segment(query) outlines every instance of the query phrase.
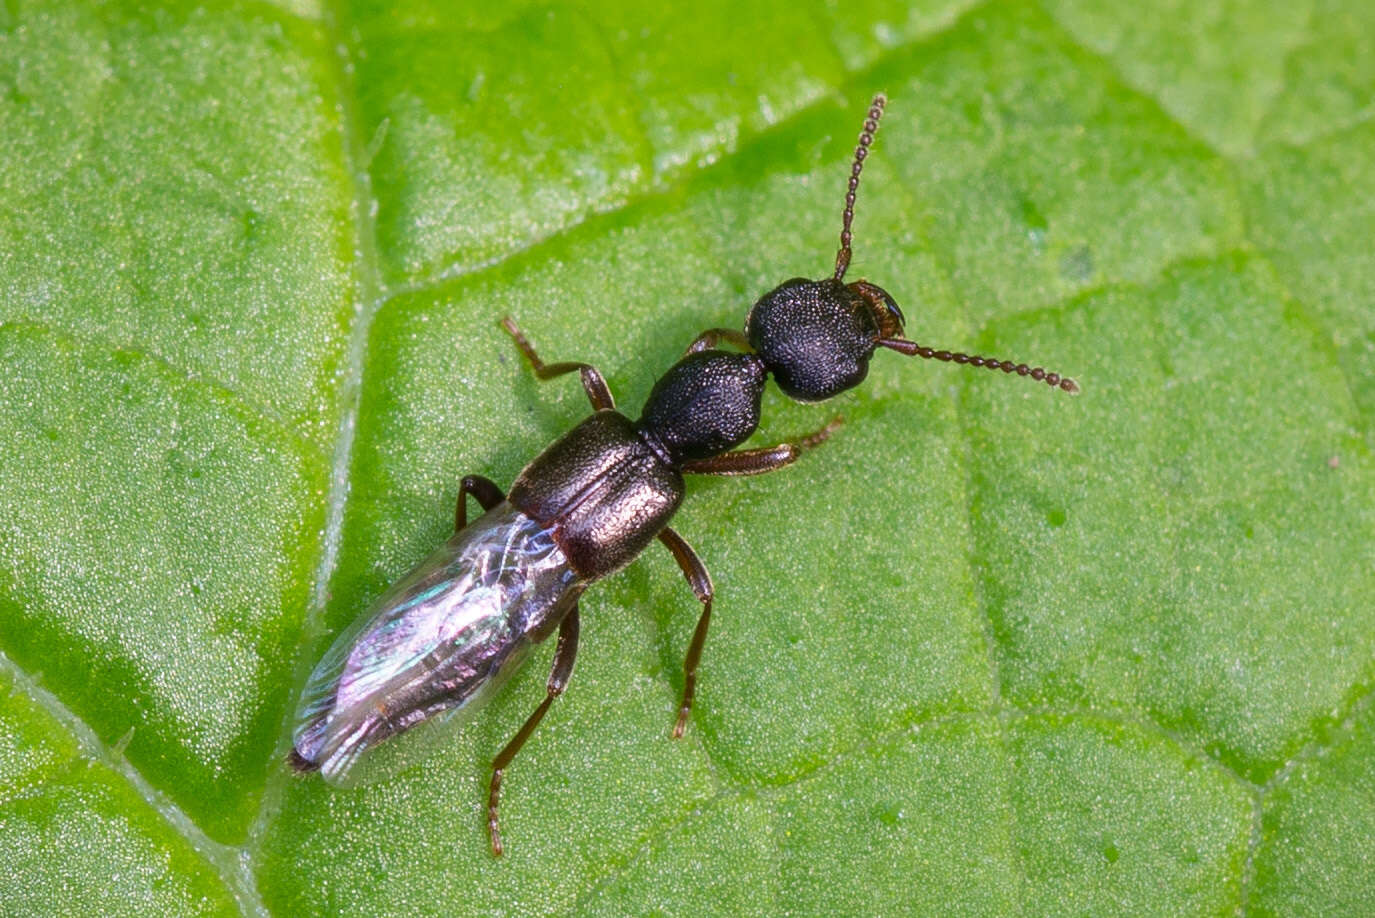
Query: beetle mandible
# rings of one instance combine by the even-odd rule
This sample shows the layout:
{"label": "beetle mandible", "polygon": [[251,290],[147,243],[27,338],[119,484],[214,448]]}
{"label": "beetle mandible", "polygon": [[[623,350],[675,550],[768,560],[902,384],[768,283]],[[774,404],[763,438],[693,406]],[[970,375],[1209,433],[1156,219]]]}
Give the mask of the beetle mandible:
{"label": "beetle mandible", "polygon": [[[701,333],[653,388],[638,421],[618,412],[603,375],[586,362],[545,363],[509,317],[501,322],[541,380],[576,371],[595,412],[526,465],[506,495],[486,477],[468,476],[461,481],[452,537],[386,593],[337,640],[317,665],[304,692],[288,761],[299,772],[318,771],[337,782],[375,745],[433,717],[475,707],[520,661],[527,650],[558,631],[558,638],[545,698],[495,758],[488,796],[488,827],[493,854],[503,853],[498,821],[499,794],[505,771],[571,677],[578,641],[580,596],[588,585],[624,567],[656,539],[671,552],[702,607],[685,659],[683,693],[672,735],[681,738],[688,723],[714,596],[711,578],[695,551],[667,524],[684,497],[684,474],[742,476],[779,470],[825,440],[840,422],[839,417],[807,436],[771,447],[737,449],[759,426],[762,391],[769,375],[791,399],[820,402],[860,384],[877,349],[1025,375],[1067,392],[1079,391],[1073,380],[1035,366],[926,347],[903,337],[904,316],[888,292],[865,280],[843,283],[851,257],[851,228],[860,176],[887,100],[881,93],[870,104],[852,161],[834,275],[820,280],[790,279],[759,299],[746,317],[744,332],[717,328]],[[485,515],[468,524],[466,497],[473,496]],[[739,352],[716,349],[724,341]]]}

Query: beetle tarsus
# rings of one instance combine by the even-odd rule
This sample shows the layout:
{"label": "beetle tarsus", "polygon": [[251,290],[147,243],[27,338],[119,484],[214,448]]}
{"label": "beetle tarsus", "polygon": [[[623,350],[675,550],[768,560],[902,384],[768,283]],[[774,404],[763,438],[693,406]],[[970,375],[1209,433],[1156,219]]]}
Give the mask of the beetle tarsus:
{"label": "beetle tarsus", "polygon": [[799,439],[796,445],[799,451],[811,449],[826,441],[844,422],[843,415],[837,415],[830,421],[818,430]]}
{"label": "beetle tarsus", "polygon": [[504,850],[499,831],[498,812],[499,793],[504,769],[494,769],[489,790],[488,815],[488,825],[491,848],[494,857],[502,857]]}

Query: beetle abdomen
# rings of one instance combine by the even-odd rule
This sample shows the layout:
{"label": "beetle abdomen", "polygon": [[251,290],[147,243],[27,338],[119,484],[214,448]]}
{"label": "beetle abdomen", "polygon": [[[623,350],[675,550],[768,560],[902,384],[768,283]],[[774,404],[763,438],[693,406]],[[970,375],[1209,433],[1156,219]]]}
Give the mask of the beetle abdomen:
{"label": "beetle abdomen", "polygon": [[515,667],[529,647],[551,634],[587,583],[573,571],[549,529],[504,502],[456,534],[384,595],[348,630],[338,638],[312,674],[301,703],[290,762],[298,770],[320,769],[326,778],[338,783],[366,751],[389,737],[445,712],[475,707],[473,703],[489,694]]}
{"label": "beetle abdomen", "polygon": [[511,488],[509,502],[550,529],[573,569],[586,580],[600,578],[628,564],[658,535],[681,503],[684,494],[683,477],[644,441],[630,420],[616,411],[598,411],[551,445],[523,470]]}

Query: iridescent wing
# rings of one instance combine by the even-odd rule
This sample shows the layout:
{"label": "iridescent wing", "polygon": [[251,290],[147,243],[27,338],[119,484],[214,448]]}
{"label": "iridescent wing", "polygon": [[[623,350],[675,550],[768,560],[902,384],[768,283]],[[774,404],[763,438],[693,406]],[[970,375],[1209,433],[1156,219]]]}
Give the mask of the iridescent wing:
{"label": "iridescent wing", "polygon": [[531,646],[552,632],[586,585],[573,574],[550,532],[504,501],[454,536],[382,596],[355,624],[338,638],[313,671],[302,697],[294,739],[295,753],[333,783],[349,783],[359,761],[384,740],[436,717],[456,725],[458,713],[470,714],[520,662]]}

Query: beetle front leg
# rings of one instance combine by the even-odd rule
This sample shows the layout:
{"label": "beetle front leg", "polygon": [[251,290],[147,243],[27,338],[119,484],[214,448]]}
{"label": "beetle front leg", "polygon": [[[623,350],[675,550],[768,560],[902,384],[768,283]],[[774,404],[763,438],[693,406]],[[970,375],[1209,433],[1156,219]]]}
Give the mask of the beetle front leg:
{"label": "beetle front leg", "polygon": [[709,574],[701,561],[689,545],[672,529],[667,527],[659,533],[659,538],[673,555],[684,575],[703,607],[684,662],[685,683],[683,696],[675,726],[672,733],[674,738],[681,738],[684,733],[695,693],[696,673],[701,657],[710,621],[714,590]]}
{"label": "beetle front leg", "polygon": [[615,409],[614,399],[602,375],[591,365],[579,362],[565,362],[546,364],[539,358],[533,346],[510,318],[506,317],[500,322],[530,364],[538,379],[547,380],[576,370],[580,372],[582,385],[594,409],[598,411]]}
{"label": "beetle front leg", "polygon": [[688,347],[685,351],[685,355],[696,353],[709,349],[714,349],[721,340],[727,341],[746,353],[754,352],[747,337],[742,333],[736,330],[720,328],[712,328],[701,333]]}
{"label": "beetle front leg", "polygon": [[699,460],[689,461],[683,465],[683,472],[691,474],[707,474],[725,476],[746,476],[766,473],[793,463],[803,451],[813,448],[828,439],[832,432],[842,424],[844,418],[837,416],[824,427],[800,439],[795,443],[784,443],[771,447],[738,450]]}
{"label": "beetle front leg", "polygon": [[485,511],[489,511],[506,498],[501,490],[494,482],[482,476],[467,476],[462,479],[455,509],[455,532],[461,531],[467,524],[466,497],[470,495],[474,496]]}
{"label": "beetle front leg", "polygon": [[488,818],[489,835],[494,856],[501,856],[503,851],[498,822],[499,793],[505,770],[541,721],[554,699],[563,693],[571,676],[577,649],[579,626],[579,610],[576,602],[560,625],[559,635],[547,688],[546,698],[527,719],[519,730],[494,759],[492,776],[489,789]]}

